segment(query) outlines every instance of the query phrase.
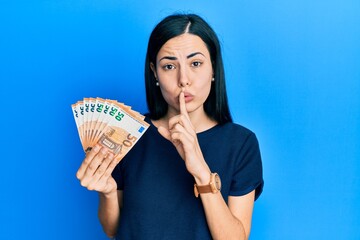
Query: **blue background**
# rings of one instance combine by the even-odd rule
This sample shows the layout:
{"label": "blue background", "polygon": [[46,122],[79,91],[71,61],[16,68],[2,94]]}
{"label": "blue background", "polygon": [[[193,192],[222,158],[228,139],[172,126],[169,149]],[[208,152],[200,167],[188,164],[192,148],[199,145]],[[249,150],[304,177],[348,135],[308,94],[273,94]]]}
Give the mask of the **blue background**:
{"label": "blue background", "polygon": [[148,37],[155,24],[167,15],[177,11],[199,13],[213,26],[222,42],[230,106],[235,121],[253,130],[259,138],[263,159],[265,186],[263,194],[255,204],[251,239],[360,239],[360,70],[360,0],[329,0],[309,1],[305,0],[245,1],[161,1],[62,0],[24,1],[0,1],[0,35],[1,153],[1,174],[0,239],[100,239],[106,239],[97,220],[97,194],[81,187],[75,174],[84,156],[78,136],[70,105],[85,97],[105,97],[119,100],[144,113],[146,109],[143,79],[144,61]]}

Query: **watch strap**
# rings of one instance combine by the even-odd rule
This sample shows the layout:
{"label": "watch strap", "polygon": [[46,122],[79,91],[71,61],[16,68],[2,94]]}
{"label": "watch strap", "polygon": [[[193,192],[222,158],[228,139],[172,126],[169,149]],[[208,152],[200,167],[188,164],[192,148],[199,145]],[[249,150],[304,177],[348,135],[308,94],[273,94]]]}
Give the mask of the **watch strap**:
{"label": "watch strap", "polygon": [[194,187],[194,193],[197,198],[201,193],[216,193],[219,189],[216,188],[215,183],[215,177],[218,176],[217,173],[211,173],[210,176],[210,180],[209,184],[205,185],[197,185],[195,182]]}
{"label": "watch strap", "polygon": [[207,185],[201,185],[203,186],[196,185],[197,189],[199,193],[208,193],[212,192],[212,189],[210,185],[209,184]]}

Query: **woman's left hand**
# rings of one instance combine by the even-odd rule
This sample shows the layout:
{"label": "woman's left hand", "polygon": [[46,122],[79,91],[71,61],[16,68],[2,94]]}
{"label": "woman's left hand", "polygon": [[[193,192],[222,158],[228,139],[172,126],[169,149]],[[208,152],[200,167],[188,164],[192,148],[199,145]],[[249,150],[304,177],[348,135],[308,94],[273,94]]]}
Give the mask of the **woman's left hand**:
{"label": "woman's left hand", "polygon": [[181,92],[179,98],[180,110],[180,114],[173,117],[169,119],[168,125],[168,129],[162,126],[158,127],[158,132],[165,138],[173,143],[177,150],[179,154],[185,162],[186,167],[190,174],[192,174],[196,179],[200,179],[205,173],[209,175],[210,171],[208,166],[205,161],[200,148],[197,137],[195,129],[191,123],[190,118],[186,109],[185,97],[183,92]]}

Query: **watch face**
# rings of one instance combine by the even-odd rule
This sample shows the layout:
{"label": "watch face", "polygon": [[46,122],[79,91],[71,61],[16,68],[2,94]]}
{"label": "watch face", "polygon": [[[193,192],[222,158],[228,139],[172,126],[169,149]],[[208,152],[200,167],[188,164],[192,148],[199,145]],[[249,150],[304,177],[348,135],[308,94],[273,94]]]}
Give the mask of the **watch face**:
{"label": "watch face", "polygon": [[216,187],[220,192],[221,188],[221,182],[220,178],[218,174],[216,174],[215,177],[215,185]]}

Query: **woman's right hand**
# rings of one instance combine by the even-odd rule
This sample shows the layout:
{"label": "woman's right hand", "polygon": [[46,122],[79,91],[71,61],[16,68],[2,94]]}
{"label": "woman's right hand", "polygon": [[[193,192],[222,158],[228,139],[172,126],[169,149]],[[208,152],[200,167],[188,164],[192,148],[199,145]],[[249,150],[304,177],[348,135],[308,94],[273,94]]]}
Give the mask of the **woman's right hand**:
{"label": "woman's right hand", "polygon": [[106,195],[111,193],[116,192],[117,188],[116,182],[112,176],[112,173],[117,164],[114,158],[114,154],[108,151],[108,149],[97,144],[92,149],[86,156],[76,174],[76,176],[80,181],[81,185],[89,190],[94,190],[98,192],[102,193]]}

